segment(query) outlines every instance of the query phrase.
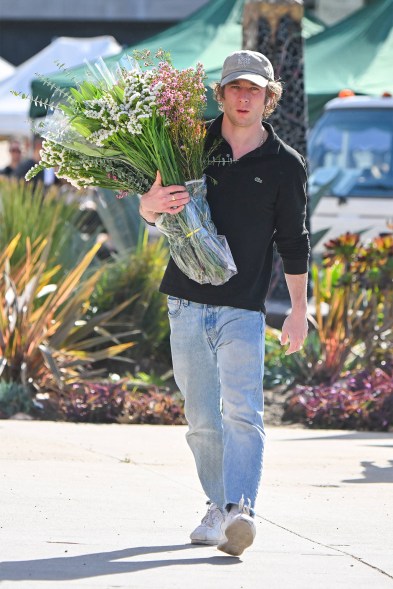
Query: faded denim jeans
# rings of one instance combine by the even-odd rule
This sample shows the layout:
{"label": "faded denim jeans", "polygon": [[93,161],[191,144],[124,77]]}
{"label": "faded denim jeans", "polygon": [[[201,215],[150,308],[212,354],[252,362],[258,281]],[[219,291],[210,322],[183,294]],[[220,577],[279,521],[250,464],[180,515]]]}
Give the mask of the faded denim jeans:
{"label": "faded denim jeans", "polygon": [[246,502],[250,500],[253,513],[261,476],[265,435],[263,423],[263,377],[265,318],[262,312],[226,307],[200,304],[169,296],[168,309],[171,331],[171,348],[175,380],[185,399],[185,412],[189,427],[186,437],[195,459],[198,475],[207,498],[221,507],[238,503],[243,495]]}

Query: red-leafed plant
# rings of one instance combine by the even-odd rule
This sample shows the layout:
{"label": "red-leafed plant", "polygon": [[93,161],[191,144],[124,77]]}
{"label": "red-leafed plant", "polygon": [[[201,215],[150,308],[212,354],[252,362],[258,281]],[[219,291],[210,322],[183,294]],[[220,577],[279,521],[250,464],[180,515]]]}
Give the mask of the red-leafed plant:
{"label": "red-leafed plant", "polygon": [[349,374],[332,385],[310,386],[297,386],[292,396],[288,399],[283,418],[284,420],[299,421],[313,427],[331,428],[362,429],[381,431],[387,431],[393,427],[393,365],[383,369],[378,368],[370,372],[364,371],[353,374]]}
{"label": "red-leafed plant", "polygon": [[183,407],[183,402],[179,394],[174,395],[165,390],[151,385],[136,384],[131,380],[123,379],[117,382],[76,382],[69,386],[60,400],[59,407],[60,412],[67,420],[80,422],[123,423],[142,423],[171,425],[185,423]]}

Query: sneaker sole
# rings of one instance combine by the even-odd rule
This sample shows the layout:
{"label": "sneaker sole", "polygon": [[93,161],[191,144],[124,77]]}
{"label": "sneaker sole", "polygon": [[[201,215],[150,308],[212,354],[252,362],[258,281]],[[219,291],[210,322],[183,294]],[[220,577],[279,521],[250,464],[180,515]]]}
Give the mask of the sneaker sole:
{"label": "sneaker sole", "polygon": [[191,539],[191,544],[198,545],[218,546],[218,541],[216,540],[199,540]]}
{"label": "sneaker sole", "polygon": [[249,523],[243,520],[239,520],[234,522],[227,527],[225,531],[226,541],[217,546],[218,550],[233,556],[240,556],[246,548],[247,548],[253,543],[255,535],[253,529]]}

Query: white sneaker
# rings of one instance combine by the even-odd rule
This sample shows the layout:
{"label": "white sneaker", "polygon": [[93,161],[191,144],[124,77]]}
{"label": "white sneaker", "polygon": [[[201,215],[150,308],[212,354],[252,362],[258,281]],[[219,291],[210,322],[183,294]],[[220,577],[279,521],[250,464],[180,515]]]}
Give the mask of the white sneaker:
{"label": "white sneaker", "polygon": [[191,544],[217,545],[223,533],[222,530],[222,526],[224,522],[224,515],[221,509],[214,503],[210,503],[206,514],[201,521],[201,524],[190,534]]}
{"label": "white sneaker", "polygon": [[253,543],[256,533],[256,528],[254,520],[250,514],[250,499],[248,506],[244,505],[244,497],[242,496],[238,506],[234,505],[231,508],[225,519],[223,530],[224,533],[217,546],[218,550],[234,556],[238,556],[242,554],[245,549]]}

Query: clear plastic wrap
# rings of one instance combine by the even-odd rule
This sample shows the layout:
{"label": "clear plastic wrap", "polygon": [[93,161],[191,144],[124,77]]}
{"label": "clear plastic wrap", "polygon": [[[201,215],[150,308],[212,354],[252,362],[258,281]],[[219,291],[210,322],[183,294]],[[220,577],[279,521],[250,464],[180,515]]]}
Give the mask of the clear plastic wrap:
{"label": "clear plastic wrap", "polygon": [[225,283],[238,272],[225,237],[217,234],[217,230],[211,219],[210,210],[206,198],[206,181],[204,176],[203,178],[189,181],[185,183],[190,196],[190,201],[180,213],[173,215],[164,212],[156,221],[156,227],[168,237],[171,255],[174,261],[181,271],[191,279],[201,284],[209,283],[217,286]]}

